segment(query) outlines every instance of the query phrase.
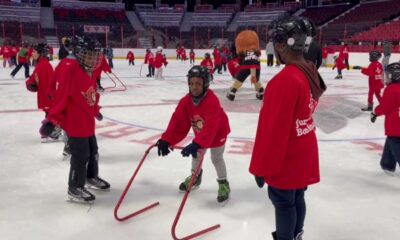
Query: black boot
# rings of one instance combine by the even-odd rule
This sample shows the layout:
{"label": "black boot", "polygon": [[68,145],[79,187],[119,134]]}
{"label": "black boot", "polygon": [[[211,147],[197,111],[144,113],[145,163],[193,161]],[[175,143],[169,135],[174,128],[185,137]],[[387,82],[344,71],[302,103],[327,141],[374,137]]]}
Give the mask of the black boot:
{"label": "black boot", "polygon": [[262,100],[263,99],[264,89],[262,86],[258,91],[256,95],[256,97],[258,100]]}
{"label": "black boot", "polygon": [[277,237],[276,232],[272,232],[272,234],[273,240],[277,240]]}
{"label": "black boot", "polygon": [[371,105],[368,106],[361,109],[363,111],[372,111],[373,110],[373,106],[369,106]]}
{"label": "black boot", "polygon": [[104,90],[105,89],[101,86],[100,79],[97,79],[97,84],[98,90],[99,92],[103,92]]}
{"label": "black boot", "polygon": [[231,88],[229,92],[228,92],[226,96],[228,100],[233,101],[234,101],[235,97],[235,92],[236,94],[237,89],[233,88]]}

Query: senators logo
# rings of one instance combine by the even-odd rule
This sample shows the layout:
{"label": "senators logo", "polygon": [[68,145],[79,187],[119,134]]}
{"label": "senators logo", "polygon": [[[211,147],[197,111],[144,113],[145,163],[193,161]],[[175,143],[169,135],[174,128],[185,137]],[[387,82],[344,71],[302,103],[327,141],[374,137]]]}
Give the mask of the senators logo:
{"label": "senators logo", "polygon": [[199,115],[195,115],[193,119],[191,121],[192,129],[193,127],[194,131],[200,132],[202,129],[204,125],[204,121]]}
{"label": "senators logo", "polygon": [[96,101],[96,92],[94,88],[92,87],[91,87],[85,92],[81,92],[86,101],[89,106],[94,106]]}

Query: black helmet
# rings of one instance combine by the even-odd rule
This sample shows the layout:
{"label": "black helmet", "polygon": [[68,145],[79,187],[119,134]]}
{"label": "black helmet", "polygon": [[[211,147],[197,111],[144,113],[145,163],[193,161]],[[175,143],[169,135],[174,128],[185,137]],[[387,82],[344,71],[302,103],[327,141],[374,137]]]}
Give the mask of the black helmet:
{"label": "black helmet", "polygon": [[211,57],[209,53],[205,53],[205,58],[207,59]]}
{"label": "black helmet", "polygon": [[33,46],[33,49],[37,51],[37,53],[41,56],[47,56],[49,54],[50,48],[46,43],[38,43]]}
{"label": "black helmet", "polygon": [[294,17],[287,17],[280,20],[273,24],[271,24],[274,28],[270,30],[270,34],[272,39],[274,43],[286,43],[289,48],[296,51],[304,51],[306,43],[307,37],[310,31],[306,26],[302,18]]}
{"label": "black helmet", "polygon": [[371,62],[373,61],[377,61],[381,58],[382,54],[378,51],[374,50],[370,52],[369,53],[369,59]]}
{"label": "black helmet", "polygon": [[92,71],[98,67],[101,62],[100,54],[101,50],[101,47],[99,42],[94,38],[90,36],[84,34],[82,35],[77,35],[72,38],[72,42],[71,43],[73,49],[73,53],[82,67],[86,70],[88,71]]}
{"label": "black helmet", "polygon": [[190,85],[190,79],[193,77],[198,77],[203,79],[203,91],[202,96],[208,89],[210,84],[211,78],[210,74],[207,68],[204,67],[199,65],[194,65],[188,72],[187,77],[188,81],[188,85]]}
{"label": "black helmet", "polygon": [[394,62],[396,63],[392,63],[388,65],[387,64],[385,71],[390,82],[396,83],[400,82],[400,63],[398,62]]}

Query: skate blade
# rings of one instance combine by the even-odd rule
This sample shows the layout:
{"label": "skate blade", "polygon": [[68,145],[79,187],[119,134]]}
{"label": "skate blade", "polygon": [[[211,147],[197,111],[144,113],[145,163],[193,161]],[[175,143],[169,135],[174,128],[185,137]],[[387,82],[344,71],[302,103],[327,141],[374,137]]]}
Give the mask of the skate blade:
{"label": "skate blade", "polygon": [[[199,186],[192,186],[191,191],[194,190],[200,189],[199,188]],[[184,193],[188,190],[180,190],[179,188],[179,191],[180,193]]]}
{"label": "skate blade", "polygon": [[73,203],[85,204],[89,204],[89,205],[93,204],[95,200],[86,201],[82,199],[75,198],[70,196],[68,196],[68,200],[67,198],[66,202]]}
{"label": "skate blade", "polygon": [[91,185],[86,184],[85,186],[87,189],[94,190],[100,192],[109,192],[110,190],[110,188],[106,189],[102,189],[100,188],[94,187]]}
{"label": "skate blade", "polygon": [[41,142],[42,143],[51,143],[58,142],[61,140],[57,139],[47,138],[43,139],[42,137]]}
{"label": "skate blade", "polygon": [[217,201],[219,206],[223,207],[229,202],[230,198],[227,199],[221,202],[218,202],[218,199]]}

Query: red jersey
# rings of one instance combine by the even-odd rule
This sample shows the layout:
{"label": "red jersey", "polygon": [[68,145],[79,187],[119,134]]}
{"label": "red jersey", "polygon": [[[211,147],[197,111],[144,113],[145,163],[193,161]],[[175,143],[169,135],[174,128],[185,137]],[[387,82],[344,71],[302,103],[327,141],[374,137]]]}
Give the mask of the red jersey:
{"label": "red jersey", "polygon": [[322,49],[322,59],[326,59],[329,53],[329,52],[328,48],[324,47]]}
{"label": "red jersey", "polygon": [[33,72],[26,82],[26,86],[33,84],[37,86],[37,101],[38,109],[42,109],[46,112],[50,110],[51,104],[51,100],[50,98],[55,90],[51,88],[54,87],[53,82],[53,75],[54,71],[52,67],[47,58],[43,57],[40,57],[35,68]]}
{"label": "red jersey", "polygon": [[204,58],[200,64],[202,66],[208,69],[210,74],[213,75],[213,70],[214,66],[212,60],[208,58],[205,59]]}
{"label": "red jersey", "polygon": [[335,67],[340,70],[346,69],[345,59],[339,55],[339,57],[337,57],[335,61],[335,64],[334,69]]}
{"label": "red jersey", "polygon": [[144,61],[144,64],[149,64],[150,66],[154,66],[154,56],[152,52],[147,52],[149,53],[146,53]]}
{"label": "red jersey", "polygon": [[348,59],[349,57],[349,51],[347,46],[342,46],[339,51],[339,57],[343,57],[344,59]]}
{"label": "red jersey", "polygon": [[132,51],[129,51],[126,58],[127,59],[131,61],[135,60],[135,59],[134,55]]}
{"label": "red jersey", "polygon": [[20,47],[13,46],[12,45],[10,49],[11,51],[11,56],[17,56],[18,53],[20,49],[18,48]]}
{"label": "red jersey", "polygon": [[1,51],[1,52],[3,56],[3,58],[10,58],[11,56],[11,51],[9,46],[2,46]]}
{"label": "red jersey", "polygon": [[382,99],[379,105],[375,109],[376,116],[385,115],[385,135],[391,137],[400,137],[400,83],[391,83],[385,88]]}
{"label": "red jersey", "polygon": [[383,82],[383,67],[381,63],[377,61],[373,61],[375,62],[371,62],[368,68],[362,68],[361,73],[363,73],[365,75],[369,76],[369,88],[376,89],[380,89],[384,87]]}
{"label": "red jersey", "polygon": [[19,64],[23,64],[28,63],[28,62],[30,58],[31,54],[27,48],[21,48],[19,52],[18,53],[18,62]]}
{"label": "red jersey", "polygon": [[166,131],[162,134],[161,138],[173,145],[175,145],[184,139],[187,135],[191,127],[192,128],[195,136],[193,141],[203,148],[212,148],[219,147],[225,144],[227,136],[230,132],[230,128],[228,118],[220,104],[218,98],[213,91],[209,89],[200,103],[196,106],[192,101],[192,97],[190,93],[183,97],[179,102],[172,116]]}
{"label": "red jersey", "polygon": [[58,65],[55,70],[54,75],[56,83],[56,88],[52,105],[47,118],[55,125],[60,125],[62,129],[64,129],[69,137],[75,137],[86,138],[94,135],[95,131],[95,116],[97,116],[99,112],[99,108],[98,103],[99,99],[99,95],[96,91],[96,83],[95,79],[89,76],[80,66],[76,59],[64,58]]}
{"label": "red jersey", "polygon": [[186,54],[186,50],[182,48],[181,51],[181,59],[186,60],[187,58]]}
{"label": "red jersey", "polygon": [[159,53],[156,53],[156,56],[154,62],[154,67],[157,68],[161,68],[163,64],[166,65],[168,64],[166,60],[163,56],[161,52],[157,52]]}
{"label": "red jersey", "polygon": [[190,52],[189,55],[190,59],[193,60],[195,59],[195,53],[194,52]]}
{"label": "red jersey", "polygon": [[318,148],[315,130],[315,125],[312,116],[318,102],[312,98],[309,82],[304,73],[298,67],[289,64],[280,72],[267,83],[262,106],[260,112],[254,147],[249,170],[254,176],[264,177],[267,184],[273,187],[281,189],[298,189],[303,188],[311,184],[319,182],[320,178],[319,173],[319,163]]}
{"label": "red jersey", "polygon": [[98,68],[97,68],[93,71],[92,76],[94,79],[101,78],[101,74],[103,71],[106,72],[111,73],[111,69],[104,56],[103,54],[102,58],[101,63]]}
{"label": "red jersey", "polygon": [[240,66],[238,58],[234,58],[228,62],[227,65],[229,71],[232,77],[235,78],[236,74],[240,71]]}
{"label": "red jersey", "polygon": [[213,55],[214,57],[214,65],[217,66],[221,65],[222,59],[221,60],[221,55],[219,51],[219,50],[214,49]]}

